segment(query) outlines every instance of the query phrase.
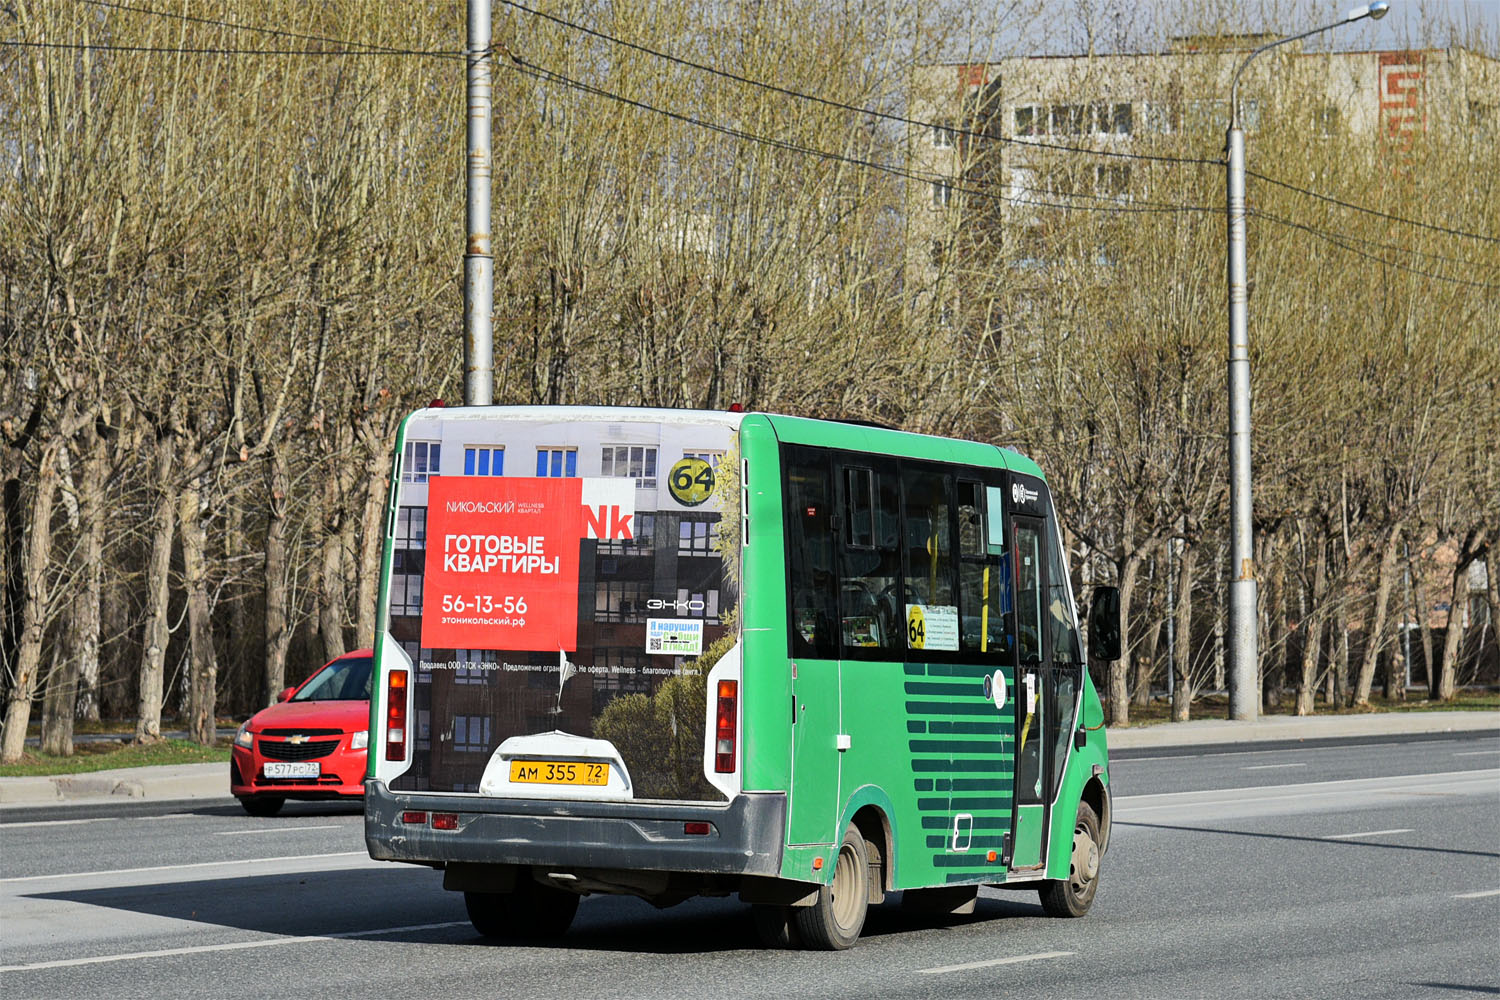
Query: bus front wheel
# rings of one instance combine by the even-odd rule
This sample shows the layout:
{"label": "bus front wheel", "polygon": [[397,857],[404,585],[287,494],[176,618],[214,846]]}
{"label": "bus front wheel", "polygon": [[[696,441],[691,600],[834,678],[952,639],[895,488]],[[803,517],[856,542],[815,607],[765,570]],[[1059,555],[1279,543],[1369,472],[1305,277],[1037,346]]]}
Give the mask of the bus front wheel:
{"label": "bus front wheel", "polygon": [[809,907],[799,907],[792,910],[798,933],[805,947],[823,950],[842,950],[851,947],[857,940],[864,924],[869,903],[868,848],[860,831],[852,823],[846,831],[835,862],[832,881],[818,890],[816,903]]}
{"label": "bus front wheel", "polygon": [[1092,807],[1087,803],[1081,802],[1078,809],[1071,852],[1069,875],[1065,879],[1045,881],[1040,889],[1040,900],[1044,910],[1049,916],[1074,918],[1083,916],[1088,912],[1097,890],[1101,853],[1099,820]]}
{"label": "bus front wheel", "polygon": [[484,937],[494,939],[538,940],[560,936],[570,927],[577,910],[580,897],[574,893],[543,885],[523,875],[517,881],[515,891],[507,893],[464,892],[466,910],[474,929]]}

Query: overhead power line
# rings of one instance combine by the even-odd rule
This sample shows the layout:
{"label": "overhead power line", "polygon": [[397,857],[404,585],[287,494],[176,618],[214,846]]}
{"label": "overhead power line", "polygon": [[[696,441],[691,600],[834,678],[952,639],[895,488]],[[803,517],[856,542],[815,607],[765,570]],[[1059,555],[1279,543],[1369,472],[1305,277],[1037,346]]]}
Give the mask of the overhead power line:
{"label": "overhead power line", "polygon": [[1285,227],[1304,232],[1347,252],[1378,263],[1417,275],[1449,283],[1500,292],[1500,285],[1492,284],[1454,277],[1422,269],[1363,250],[1346,242],[1347,237],[1311,226],[1252,209],[1250,214]]}
{"label": "overhead power line", "polygon": [[957,135],[1034,149],[1038,148],[1096,156],[1187,165],[1223,166],[1224,161],[1220,159],[1169,156],[1097,149],[1007,136],[995,136],[951,125],[919,120],[879,110],[858,106],[770,83],[707,64],[694,61],[618,37],[558,16],[534,9],[514,0],[500,0],[505,4],[527,14],[550,21],[558,25],[650,56],[757,88],[834,108],[924,129],[942,128]]}
{"label": "overhead power line", "polygon": [[1500,243],[1500,237],[1457,229],[1421,221],[1370,208],[1349,202],[1283,181],[1252,170],[1246,170],[1247,175],[1281,188],[1350,210],[1371,215],[1404,224],[1456,236],[1490,242]]}
{"label": "overhead power line", "polygon": [[[764,136],[637,101],[519,59],[501,46],[499,50],[519,72],[733,137],[821,158],[848,163],[919,182],[946,184],[952,191],[988,200],[1008,200],[1017,205],[1114,213],[1171,212],[1212,212],[1218,210],[1202,206],[1144,202],[1127,205],[1085,205],[1012,198],[963,186],[953,176],[919,173],[890,165]],[[109,51],[150,54],[304,56],[393,56],[462,59],[474,54],[449,50],[403,48],[165,11],[109,0],[83,0],[98,7],[339,46],[332,49],[307,49],[158,46],[0,40],[0,47]],[[861,107],[765,82],[638,44],[532,8],[513,0],[500,0],[515,9],[566,28],[667,61],[794,98],[920,128],[944,128],[954,134],[1018,145],[1086,155],[1194,165],[1222,165],[1221,160],[1163,156],[1096,149],[986,134]],[[1256,211],[1269,221],[1304,231],[1352,253],[1436,279],[1485,288],[1497,287],[1416,269],[1359,250],[1347,241],[1474,266],[1471,262],[1335,233]],[[1249,170],[1248,176],[1343,208],[1450,235],[1498,243],[1500,238],[1425,222],[1361,206]],[[1081,193],[1063,196],[1113,202],[1113,196]]]}
{"label": "overhead power line", "polygon": [[[564,86],[745,141],[754,142],[789,151],[875,170],[889,175],[926,183],[944,183],[953,191],[986,200],[999,201],[1011,200],[993,192],[962,186],[960,178],[949,175],[923,174],[892,165],[808,146],[787,140],[764,136],[735,127],[708,121],[621,95],[575,79],[512,55],[509,64],[524,75]],[[1029,198],[1011,202],[1031,207],[1041,207],[1118,214],[1189,212],[1216,213],[1218,208],[1164,203],[1089,205],[1048,202]],[[1110,196],[1089,194],[1072,196],[1114,201]]]}

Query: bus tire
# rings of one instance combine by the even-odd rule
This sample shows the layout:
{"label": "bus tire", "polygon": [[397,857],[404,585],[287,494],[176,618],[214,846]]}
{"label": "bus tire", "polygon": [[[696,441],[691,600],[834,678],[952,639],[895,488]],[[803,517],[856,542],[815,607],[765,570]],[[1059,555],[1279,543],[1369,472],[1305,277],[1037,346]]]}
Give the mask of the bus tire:
{"label": "bus tire", "polygon": [[464,892],[466,910],[475,931],[487,938],[501,940],[540,940],[558,937],[568,929],[577,913],[580,895],[537,883],[523,874],[517,881],[515,891],[507,893]]}
{"label": "bus tire", "polygon": [[851,947],[857,940],[864,924],[869,902],[868,849],[860,832],[852,823],[845,832],[834,866],[833,876],[829,884],[819,888],[816,901],[812,906],[793,908],[793,918],[804,947],[820,950],[842,950]]}
{"label": "bus tire", "polygon": [[1088,912],[1097,891],[1100,860],[1100,825],[1097,815],[1087,802],[1080,802],[1076,820],[1071,852],[1069,876],[1065,879],[1045,881],[1039,891],[1042,907],[1049,916],[1068,918],[1081,917]]}

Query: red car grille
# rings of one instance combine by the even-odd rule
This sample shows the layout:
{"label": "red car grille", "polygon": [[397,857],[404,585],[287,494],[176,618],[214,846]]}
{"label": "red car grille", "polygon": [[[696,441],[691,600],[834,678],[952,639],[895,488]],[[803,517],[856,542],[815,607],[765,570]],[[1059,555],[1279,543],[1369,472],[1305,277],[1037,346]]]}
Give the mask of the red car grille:
{"label": "red car grille", "polygon": [[263,740],[259,744],[260,753],[266,758],[281,761],[303,761],[326,757],[334,751],[339,744],[339,740],[316,741],[297,743]]}

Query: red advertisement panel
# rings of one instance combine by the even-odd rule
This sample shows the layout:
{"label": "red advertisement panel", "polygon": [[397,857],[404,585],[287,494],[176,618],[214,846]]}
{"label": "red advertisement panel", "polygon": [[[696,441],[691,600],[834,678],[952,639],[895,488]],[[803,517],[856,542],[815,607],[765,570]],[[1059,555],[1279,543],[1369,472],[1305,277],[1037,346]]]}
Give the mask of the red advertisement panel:
{"label": "red advertisement panel", "polygon": [[577,478],[545,478],[440,476],[429,481],[427,545],[421,628],[422,647],[506,650],[576,651],[580,545],[583,533],[582,480]]}

